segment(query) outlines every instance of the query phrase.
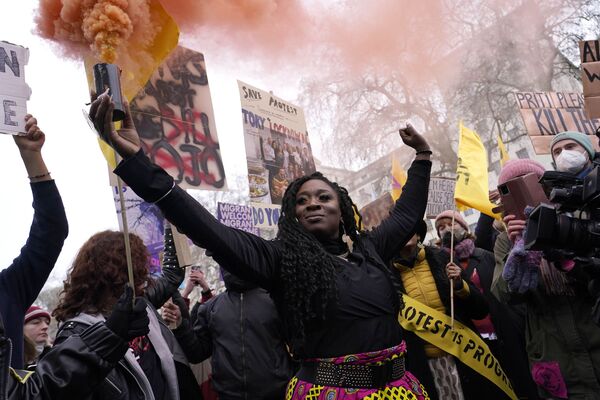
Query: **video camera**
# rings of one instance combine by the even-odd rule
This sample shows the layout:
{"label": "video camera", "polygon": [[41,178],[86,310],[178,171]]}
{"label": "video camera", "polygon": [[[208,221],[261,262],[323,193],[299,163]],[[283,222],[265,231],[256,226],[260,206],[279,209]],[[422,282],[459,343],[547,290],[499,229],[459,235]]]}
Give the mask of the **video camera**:
{"label": "video camera", "polygon": [[552,205],[542,203],[533,210],[528,218],[525,242],[525,248],[529,250],[543,250],[549,260],[559,256],[570,258],[576,258],[576,261],[600,265],[600,166],[595,163],[593,169],[583,180],[570,173],[548,171],[544,174],[540,181],[545,190]]}

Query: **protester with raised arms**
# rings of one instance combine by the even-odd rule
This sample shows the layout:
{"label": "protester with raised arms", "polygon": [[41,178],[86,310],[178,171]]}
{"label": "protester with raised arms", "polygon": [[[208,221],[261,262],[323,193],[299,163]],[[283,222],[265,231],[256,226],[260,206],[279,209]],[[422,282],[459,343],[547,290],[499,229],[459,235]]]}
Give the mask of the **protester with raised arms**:
{"label": "protester with raised arms", "polygon": [[[425,139],[410,125],[399,131],[405,145],[416,150],[416,158],[408,172],[408,179],[402,194],[390,216],[377,228],[367,233],[362,233],[355,219],[356,208],[345,189],[317,173],[294,180],[284,194],[277,238],[271,241],[222,225],[200,204],[175,184],[172,177],[159,167],[152,164],[141,149],[139,136],[128,113],[122,128],[116,131],[112,122],[113,103],[107,95],[101,95],[91,104],[90,115],[98,131],[124,159],[115,171],[142,198],[159,206],[166,218],[198,245],[211,251],[215,260],[241,278],[255,283],[269,291],[283,320],[289,345],[294,356],[302,361],[301,369],[287,386],[286,399],[325,399],[333,396],[356,399],[384,396],[389,399],[429,398],[416,378],[404,368],[405,345],[397,317],[403,300],[396,294],[388,264],[395,252],[411,238],[418,221],[422,219],[427,201],[431,151]],[[341,239],[347,237],[351,247]]]}
{"label": "protester with raised arms", "polygon": [[11,360],[11,365],[16,368],[23,368],[23,347],[24,343],[23,330],[25,312],[38,296],[56,262],[68,233],[68,225],[61,197],[40,152],[45,142],[45,135],[38,126],[35,118],[28,114],[25,118],[25,134],[13,137],[18,148],[29,178],[33,197],[34,214],[28,238],[19,255],[8,268],[0,271],[0,313],[4,319],[6,336],[11,339],[13,348]]}

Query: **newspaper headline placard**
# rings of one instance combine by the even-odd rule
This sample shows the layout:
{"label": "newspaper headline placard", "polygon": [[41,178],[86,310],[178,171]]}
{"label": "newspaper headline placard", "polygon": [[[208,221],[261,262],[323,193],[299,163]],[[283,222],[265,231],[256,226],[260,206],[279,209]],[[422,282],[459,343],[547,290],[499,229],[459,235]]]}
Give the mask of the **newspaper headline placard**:
{"label": "newspaper headline placard", "polygon": [[[584,97],[582,93],[570,92],[515,92],[515,98],[527,131],[531,139],[536,154],[549,154],[552,136],[564,131],[578,131],[592,136],[600,126],[600,119],[588,119],[584,107]],[[597,139],[591,141],[597,144]]]}
{"label": "newspaper headline placard", "polygon": [[217,219],[222,223],[227,226],[235,228],[258,235],[259,235],[259,229],[254,225],[253,208],[250,206],[219,202],[218,201],[217,210]]}
{"label": "newspaper headline placard", "polygon": [[297,178],[315,171],[315,166],[307,131],[303,109],[267,92],[240,81],[238,81],[239,92],[241,101],[244,136],[247,160],[250,198],[253,203],[272,204],[281,204],[283,195],[290,182]]}
{"label": "newspaper headline placard", "polygon": [[24,68],[29,60],[29,51],[27,48],[9,43],[4,41],[0,41],[0,102],[1,106],[0,129],[0,133],[13,134],[23,133],[25,125],[24,117],[27,113],[27,100],[29,100],[32,91],[26,82]]}
{"label": "newspaper headline placard", "polygon": [[455,209],[454,198],[455,180],[450,178],[432,177],[430,180],[428,198],[426,212],[426,218],[432,219],[444,211]]}

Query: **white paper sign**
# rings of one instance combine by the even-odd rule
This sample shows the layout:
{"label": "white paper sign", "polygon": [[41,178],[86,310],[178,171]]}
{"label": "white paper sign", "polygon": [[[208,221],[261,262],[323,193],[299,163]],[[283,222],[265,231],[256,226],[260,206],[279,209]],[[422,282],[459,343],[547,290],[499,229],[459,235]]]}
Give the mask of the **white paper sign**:
{"label": "white paper sign", "polygon": [[0,133],[16,134],[24,131],[25,122],[24,118],[27,113],[27,107],[26,103],[29,99],[32,91],[25,81],[24,66],[28,63],[29,57],[29,50],[24,47],[0,41]]}

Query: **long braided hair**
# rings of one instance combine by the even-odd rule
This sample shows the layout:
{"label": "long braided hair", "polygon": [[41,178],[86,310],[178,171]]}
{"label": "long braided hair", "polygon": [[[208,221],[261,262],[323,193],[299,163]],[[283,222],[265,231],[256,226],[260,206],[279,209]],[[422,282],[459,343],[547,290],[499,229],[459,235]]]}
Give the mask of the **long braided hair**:
{"label": "long braided hair", "polygon": [[297,220],[295,212],[297,194],[301,186],[309,180],[317,179],[326,183],[337,193],[342,219],[340,223],[340,235],[345,234],[355,243],[360,243],[359,234],[362,222],[356,206],[352,201],[346,189],[327,179],[319,171],[297,179],[290,184],[286,190],[282,200],[281,215],[278,224],[279,229],[277,237],[283,244],[284,249],[281,264],[281,278],[284,286],[283,295],[283,314],[289,338],[293,338],[301,343],[304,341],[306,324],[312,320],[324,320],[327,306],[338,299],[335,280],[335,256],[328,253],[316,237],[305,229]]}

